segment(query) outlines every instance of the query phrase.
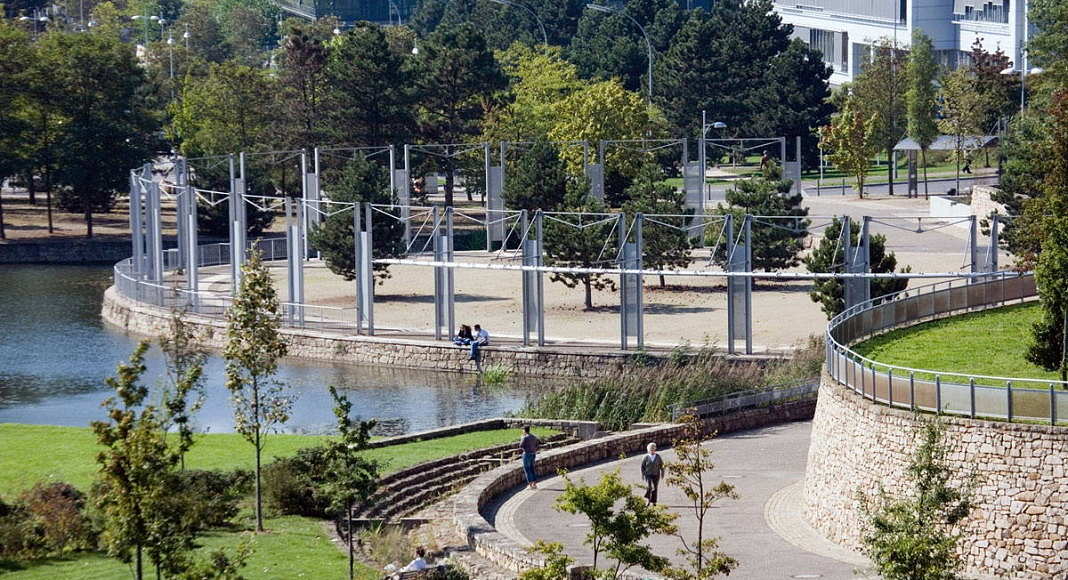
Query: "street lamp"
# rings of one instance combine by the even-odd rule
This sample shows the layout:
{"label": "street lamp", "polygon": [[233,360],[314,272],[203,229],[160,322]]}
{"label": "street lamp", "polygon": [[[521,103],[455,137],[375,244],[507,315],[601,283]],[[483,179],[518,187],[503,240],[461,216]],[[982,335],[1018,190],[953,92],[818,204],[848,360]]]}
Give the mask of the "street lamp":
{"label": "street lamp", "polygon": [[1028,70],[1025,67],[1018,70],[1011,66],[999,72],[1003,75],[1011,75],[1019,73],[1021,86],[1020,93],[1020,111],[1023,112],[1025,108],[1025,82],[1026,76],[1037,75],[1046,71],[1039,67],[1034,67]]}
{"label": "street lamp", "polygon": [[707,164],[707,145],[706,143],[707,133],[710,129],[721,130],[727,128],[727,123],[720,121],[716,121],[712,123],[707,123],[706,118],[706,111],[702,109],[702,116],[701,120],[702,124],[701,133],[699,141],[699,167],[701,183],[702,203],[706,194]]}
{"label": "street lamp", "polygon": [[608,6],[590,3],[586,7],[599,12],[621,14],[631,21],[641,32],[646,42],[648,63],[647,71],[648,83],[648,97],[651,103],[653,92],[653,61],[654,55],[650,39],[643,26],[631,16],[621,9]]}
{"label": "street lamp", "polygon": [[416,56],[419,54],[418,39],[416,38],[413,42],[413,47],[411,51],[411,54]]}
{"label": "street lamp", "polygon": [[[523,8],[534,17],[540,29],[543,39],[543,44],[548,45],[546,30],[542,21],[535,11],[528,6],[509,0],[490,0],[491,2],[506,6]],[[589,5],[592,7],[595,5]]]}
{"label": "street lamp", "polygon": [[174,72],[174,52],[173,47],[174,43],[173,32],[169,30],[167,41],[166,41],[169,50],[170,80],[171,97],[172,101],[175,99]]}

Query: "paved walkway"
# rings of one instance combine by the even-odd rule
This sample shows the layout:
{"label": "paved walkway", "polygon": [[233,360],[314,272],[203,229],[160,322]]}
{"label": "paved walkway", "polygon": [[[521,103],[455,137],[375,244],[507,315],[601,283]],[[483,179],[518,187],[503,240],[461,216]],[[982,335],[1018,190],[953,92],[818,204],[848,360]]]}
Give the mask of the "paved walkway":
{"label": "paved walkway", "polygon": [[[714,481],[724,480],[735,485],[740,499],[725,500],[710,512],[711,521],[706,523],[706,533],[721,538],[721,548],[741,563],[729,578],[754,579],[799,578],[844,579],[864,576],[858,572],[866,566],[863,557],[831,543],[809,527],[801,517],[801,481],[806,463],[811,424],[806,421],[726,435],[710,442],[715,463]],[[520,490],[497,507],[495,526],[502,532],[525,544],[544,539],[562,542],[579,562],[590,563],[589,550],[582,543],[588,528],[582,517],[555,511],[552,504],[564,488],[559,476],[541,482],[537,491]],[[594,483],[603,472],[621,468],[626,482],[639,483],[640,456],[571,472],[571,477]],[[676,488],[661,487],[659,500],[681,516],[677,523],[684,528],[694,529],[696,520],[682,509],[683,496]],[[681,543],[674,537],[656,537],[650,541],[659,554],[673,556]],[[671,450],[664,453],[666,460],[675,459]]]}

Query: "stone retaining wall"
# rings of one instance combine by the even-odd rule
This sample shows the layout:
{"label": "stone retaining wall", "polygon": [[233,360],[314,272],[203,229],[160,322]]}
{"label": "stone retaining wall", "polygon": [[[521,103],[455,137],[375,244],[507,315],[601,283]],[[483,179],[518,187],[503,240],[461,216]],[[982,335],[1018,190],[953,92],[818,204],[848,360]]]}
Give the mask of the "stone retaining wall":
{"label": "stone retaining wall", "polygon": [[[977,506],[964,528],[964,538],[960,547],[968,574],[1008,576],[1015,578],[1068,578],[1068,480],[1065,476],[1065,464],[1068,460],[1068,429],[1053,427],[944,417],[949,464],[961,473],[976,470],[981,480],[975,496]],[[917,443],[922,418],[910,412],[875,404],[840,386],[825,375],[822,380],[812,432],[805,482],[806,520],[831,540],[858,549],[864,523],[856,492],[874,493],[880,485],[893,495],[905,490],[905,471]]]}
{"label": "stone retaining wall", "polygon": [[131,241],[73,239],[71,240],[36,241],[12,241],[0,244],[0,264],[73,264],[114,263],[128,257],[131,250]]}
{"label": "stone retaining wall", "polygon": [[[481,475],[461,491],[454,500],[455,510],[454,523],[473,549],[502,568],[516,572],[544,564],[542,558],[529,553],[518,543],[496,530],[483,514],[484,510],[498,497],[524,484],[525,480],[522,467],[517,461]],[[684,434],[684,426],[676,424],[662,424],[610,435],[539,454],[536,469],[540,476],[555,474],[561,468],[572,469],[643,452],[650,441],[666,449],[676,439]],[[766,408],[741,411],[727,416],[711,418],[704,423],[707,432],[726,433],[794,421],[811,419],[815,408],[815,400],[803,400]]]}
{"label": "stone retaining wall", "polygon": [[[348,335],[308,329],[283,328],[283,332],[289,343],[289,355],[298,358],[348,363],[459,372],[475,372],[475,367],[468,359],[468,350],[445,341],[418,340],[389,337]],[[633,355],[621,351],[592,353],[575,348],[506,346],[482,347],[483,367],[499,365],[518,375],[551,378],[593,378],[616,375],[628,368]],[[105,292],[101,314],[106,322],[137,334],[153,337],[159,336],[169,331],[171,311],[129,299],[112,287]],[[221,318],[187,313],[184,317],[196,330],[200,341],[209,348],[222,349],[225,339],[225,321]],[[744,362],[764,362],[776,357],[751,357],[734,357]]]}

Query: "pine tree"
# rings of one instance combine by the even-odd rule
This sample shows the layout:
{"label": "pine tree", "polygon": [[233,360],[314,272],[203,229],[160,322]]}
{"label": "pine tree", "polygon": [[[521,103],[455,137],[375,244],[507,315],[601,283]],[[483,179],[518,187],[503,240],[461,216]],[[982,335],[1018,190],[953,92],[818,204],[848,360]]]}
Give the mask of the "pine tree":
{"label": "pine tree", "polygon": [[[836,217],[825,230],[818,246],[803,260],[809,272],[844,272],[845,253],[839,243],[842,225]],[[844,310],[844,284],[839,278],[814,280],[810,297],[812,301],[820,304],[829,320]],[[870,272],[875,273],[893,273],[898,265],[894,252],[885,252],[886,238],[881,234],[874,234],[869,237]],[[899,292],[907,287],[908,279],[879,278],[870,280],[871,298]],[[851,220],[851,247],[855,248],[859,241],[860,225]],[[901,272],[910,272],[912,267],[906,267]]]}
{"label": "pine tree", "polygon": [[[690,224],[690,217],[657,217],[655,222],[643,221],[643,268],[657,270],[686,268],[692,260],[690,238],[685,228]],[[654,164],[647,162],[639,172],[634,182],[626,191],[626,197],[630,200],[623,205],[624,214],[633,215],[637,213],[688,216],[693,214],[693,210],[685,207],[685,193],[663,182],[663,172]],[[666,286],[665,275],[659,275],[660,287]]]}
{"label": "pine tree", "polygon": [[[396,198],[389,190],[389,180],[385,170],[380,165],[361,157],[347,163],[337,174],[323,175],[330,183],[330,197],[332,201],[343,202],[389,204],[397,203]],[[353,217],[351,212],[345,211],[324,218],[319,226],[309,231],[309,239],[313,247],[321,253],[327,266],[331,271],[347,280],[355,280],[356,273]],[[404,237],[404,223],[378,215],[378,219],[372,219],[372,254],[375,259],[401,257],[405,252]],[[391,277],[386,264],[374,264],[373,269],[377,278],[381,281]]]}
{"label": "pine tree", "polygon": [[924,170],[925,195],[927,195],[927,151],[939,134],[936,118],[937,107],[935,82],[938,74],[938,67],[935,61],[932,41],[922,30],[917,29],[913,31],[912,47],[907,66],[908,90],[906,94],[907,110],[907,135],[919,145],[921,152],[921,160]]}
{"label": "pine tree", "polygon": [[[545,225],[545,253],[547,265],[580,268],[612,267],[618,251],[618,239],[615,220],[606,220],[606,215],[562,215],[547,218]],[[549,276],[551,281],[561,283],[570,289],[582,284],[584,288],[584,302],[586,310],[593,310],[592,293],[593,289],[615,291],[616,285],[612,279],[600,274],[578,273],[553,273]],[[604,214],[605,210],[604,204],[590,195],[588,182],[584,180],[570,186],[560,211],[577,213]]]}
{"label": "pine tree", "polygon": [[286,385],[275,378],[279,360],[286,355],[289,347],[280,332],[281,318],[279,301],[268,270],[258,250],[252,250],[242,269],[240,285],[226,314],[227,332],[223,355],[226,362],[226,385],[231,394],[236,429],[255,449],[255,510],[257,531],[263,531],[261,476],[261,459],[266,436],[273,427],[288,420],[292,401]]}
{"label": "pine tree", "polygon": [[507,168],[507,180],[503,193],[506,207],[513,210],[525,209],[531,211],[537,210],[552,211],[559,207],[564,201],[569,181],[565,166],[555,145],[545,140],[537,140],[520,157],[516,162]]}
{"label": "pine tree", "polygon": [[[764,170],[763,175],[739,181],[726,195],[727,206],[720,205],[712,212],[718,215],[732,214],[735,223],[740,224],[746,215],[763,216],[785,216],[798,218],[793,220],[755,219],[751,225],[753,269],[768,272],[784,270],[801,264],[800,254],[804,249],[804,240],[808,235],[808,209],[802,206],[802,195],[793,193],[793,180],[783,179],[779,165],[771,164]],[[714,257],[718,263],[726,265],[726,250],[722,246]],[[707,231],[706,242],[714,245],[719,232]]]}
{"label": "pine tree", "polygon": [[950,482],[956,475],[947,464],[948,451],[945,441],[945,427],[935,420],[927,420],[919,430],[920,443],[906,471],[911,488],[896,498],[883,490],[876,496],[867,496],[864,490],[860,492],[863,511],[869,519],[868,528],[862,539],[867,552],[880,576],[889,580],[950,580],[956,578],[961,561],[956,548],[961,534],[956,528],[973,510],[974,476],[967,476],[963,485],[954,487]]}

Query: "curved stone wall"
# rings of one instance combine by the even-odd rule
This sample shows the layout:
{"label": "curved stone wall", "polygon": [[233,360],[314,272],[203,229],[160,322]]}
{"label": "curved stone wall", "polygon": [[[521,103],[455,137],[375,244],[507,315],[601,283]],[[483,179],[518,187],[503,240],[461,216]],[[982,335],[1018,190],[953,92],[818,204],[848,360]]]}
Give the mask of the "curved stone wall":
{"label": "curved stone wall", "polygon": [[[1068,455],[1068,428],[943,417],[951,464],[960,474],[975,469],[981,478],[976,497],[977,506],[965,526],[961,547],[967,574],[1004,576],[1016,578],[1068,578],[1068,479],[1065,472]],[[905,471],[917,443],[916,437],[922,416],[871,402],[823,375],[814,419],[805,482],[805,511],[808,522],[832,540],[859,549],[864,520],[859,510],[858,491],[875,492],[881,484],[893,495],[905,489]]]}

